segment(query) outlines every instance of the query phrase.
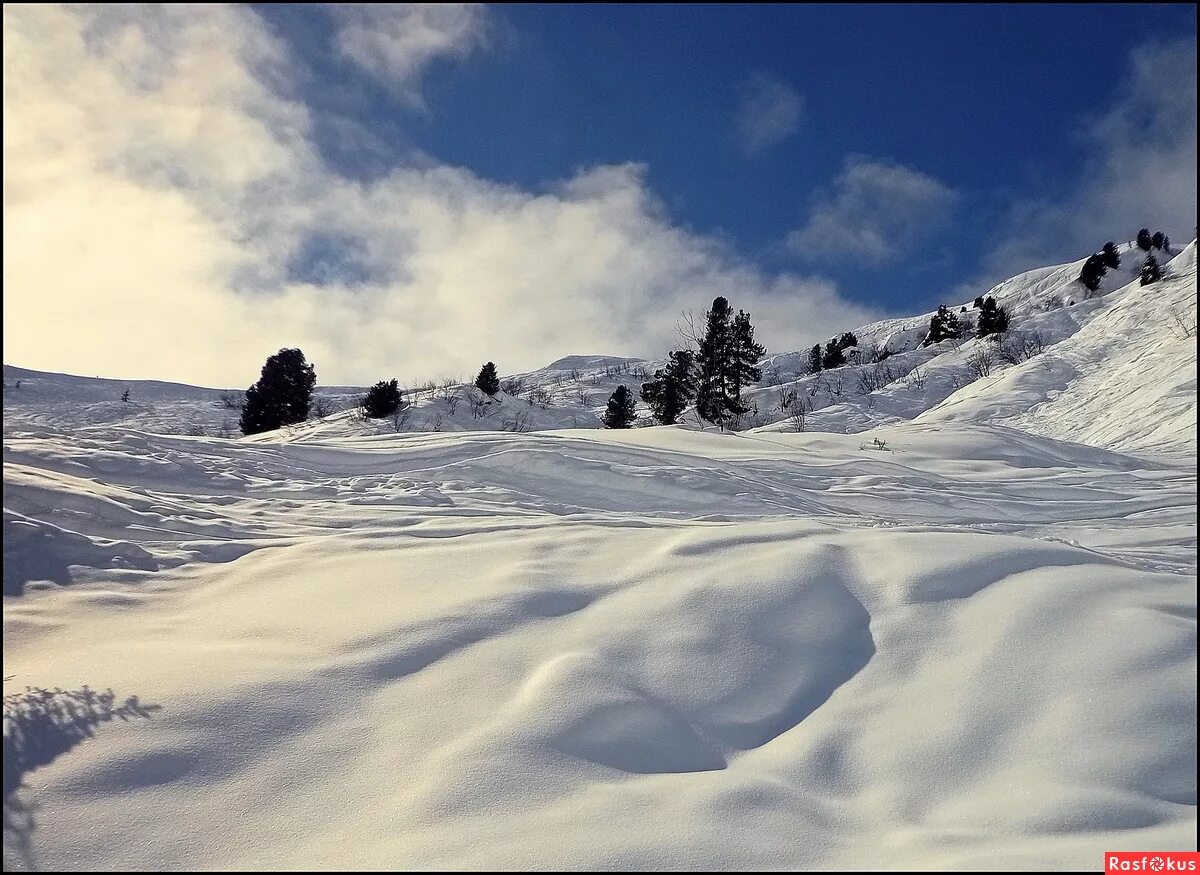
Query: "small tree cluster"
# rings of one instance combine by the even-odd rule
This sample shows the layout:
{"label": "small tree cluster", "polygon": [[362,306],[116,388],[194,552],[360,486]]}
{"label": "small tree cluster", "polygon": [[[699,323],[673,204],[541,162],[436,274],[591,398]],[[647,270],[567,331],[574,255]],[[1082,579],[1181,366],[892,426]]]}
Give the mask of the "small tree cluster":
{"label": "small tree cluster", "polygon": [[314,366],[307,362],[302,350],[285,348],[268,358],[261,371],[259,380],[247,390],[240,419],[241,431],[247,435],[277,429],[283,426],[303,422],[308,418],[309,407],[316,378]]}
{"label": "small tree cluster", "polygon": [[402,403],[402,399],[397,380],[392,378],[390,381],[379,381],[370,388],[364,397],[361,404],[363,415],[369,418],[384,418],[392,415],[398,411]]}
{"label": "small tree cluster", "polygon": [[765,353],[765,348],[754,340],[754,333],[749,314],[741,310],[734,316],[725,297],[716,297],[706,316],[706,328],[696,355],[697,365],[696,411],[705,420],[722,426],[746,413],[748,409],[742,402],[742,390],[762,378],[757,364]]}
{"label": "small tree cluster", "polygon": [[1095,292],[1099,289],[1103,278],[1109,269],[1116,269],[1120,267],[1121,259],[1114,243],[1110,241],[1105,244],[1100,251],[1088,257],[1083,264],[1078,280],[1090,292]]}
{"label": "small tree cluster", "polygon": [[813,346],[809,353],[808,362],[809,372],[814,374],[820,372],[823,368],[823,358],[821,346],[819,343]]}
{"label": "small tree cluster", "polygon": [[482,366],[480,371],[473,384],[481,391],[489,396],[495,396],[500,390],[501,386],[496,367],[494,363],[489,361]]}
{"label": "small tree cluster", "polygon": [[976,329],[977,336],[982,338],[989,335],[1002,333],[1008,330],[1009,324],[1009,316],[1006,309],[998,305],[993,297],[988,297],[982,303]]}
{"label": "small tree cluster", "polygon": [[649,405],[654,416],[664,425],[675,424],[682,413],[695,396],[697,386],[695,375],[695,357],[690,350],[671,351],[667,366],[656,371],[653,379],[643,384],[640,393],[642,400]]}
{"label": "small tree cluster", "polygon": [[829,369],[838,367],[846,364],[845,350],[858,346],[858,340],[852,332],[847,332],[828,341],[821,356],[821,369]]}
{"label": "small tree cluster", "polygon": [[956,314],[943,304],[939,306],[935,314],[931,317],[929,330],[925,339],[921,345],[926,346],[936,344],[948,339],[956,339],[960,337],[962,332],[961,325]]}
{"label": "small tree cluster", "polygon": [[1157,231],[1152,235],[1147,227],[1139,230],[1136,239],[1136,243],[1139,248],[1148,253],[1153,249],[1157,249],[1161,252],[1170,252],[1169,238],[1161,231]]}
{"label": "small tree cluster", "polygon": [[1152,254],[1147,256],[1140,273],[1140,285],[1144,286],[1152,284],[1161,280],[1163,276],[1162,270],[1155,256]]}
{"label": "small tree cluster", "polygon": [[608,400],[606,410],[602,417],[602,422],[606,428],[615,429],[622,429],[629,428],[636,418],[635,409],[635,401],[631,392],[622,384],[617,387]]}

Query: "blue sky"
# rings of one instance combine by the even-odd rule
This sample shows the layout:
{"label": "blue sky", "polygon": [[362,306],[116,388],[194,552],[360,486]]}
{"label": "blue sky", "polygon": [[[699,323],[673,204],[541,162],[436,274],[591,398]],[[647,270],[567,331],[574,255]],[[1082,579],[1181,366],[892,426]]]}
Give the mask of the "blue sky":
{"label": "blue sky", "polygon": [[1023,269],[1073,260],[1146,224],[1186,243],[1196,224],[1196,25],[1193,5],[844,6],[101,5],[5,5],[5,339],[6,361],[32,368],[229,386],[248,385],[268,353],[300,345],[326,385],[471,376],[489,359],[508,375],[575,353],[661,357],[680,340],[674,326],[684,311],[702,312],[718,294],[750,312],[769,351],[794,351],[884,316],[921,313],[944,301],[968,300]]}
{"label": "blue sky", "polygon": [[[1194,5],[1028,5],[749,5],[667,6],[512,5],[494,9],[488,50],[434,65],[424,78],[425,107],[416,112],[382,87],[356,81],[346,64],[330,57],[328,20],[321,8],[263,7],[262,12],[319,70],[310,87],[330,95],[352,91],[353,116],[395,150],[381,159],[379,145],[359,151],[339,136],[325,148],[347,173],[377,174],[414,148],[490,179],[536,190],[591,165],[644,162],[648,183],[676,221],[703,234],[718,236],[768,270],[812,266],[787,243],[853,156],[915,170],[955,192],[935,232],[866,267],[850,253],[815,260],[852,300],[900,312],[929,306],[981,272],[1015,202],[1065,196],[1085,171],[1089,152],[1080,128],[1110,108],[1136,47],[1195,36]],[[793,93],[799,106],[794,123],[749,146],[738,125],[747,89],[764,80]],[[1132,232],[1114,225],[1112,235]]]}

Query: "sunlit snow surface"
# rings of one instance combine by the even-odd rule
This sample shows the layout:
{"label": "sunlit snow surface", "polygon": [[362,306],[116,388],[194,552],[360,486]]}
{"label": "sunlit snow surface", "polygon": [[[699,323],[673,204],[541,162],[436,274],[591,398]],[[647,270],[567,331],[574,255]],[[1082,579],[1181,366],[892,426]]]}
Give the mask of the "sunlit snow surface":
{"label": "sunlit snow surface", "polygon": [[[116,406],[124,386],[161,421],[222,416],[215,391],[67,378],[6,369],[4,463],[5,637],[5,868],[1099,868],[1105,849],[1196,849],[1196,638],[1195,341],[1173,331],[1171,308],[1195,311],[1194,247],[1157,288],[1124,287],[1071,308],[1021,311],[1023,320],[1063,321],[1043,356],[952,387],[974,340],[940,352],[916,349],[932,375],[925,389],[825,407],[808,425],[863,433],[790,432],[784,420],[735,435],[675,428],[390,434],[341,416],[285,433],[238,440],[164,433]],[[1063,294],[1046,270],[1007,290],[1012,303]],[[548,404],[544,417],[581,416]],[[613,366],[577,358],[568,368]]]}

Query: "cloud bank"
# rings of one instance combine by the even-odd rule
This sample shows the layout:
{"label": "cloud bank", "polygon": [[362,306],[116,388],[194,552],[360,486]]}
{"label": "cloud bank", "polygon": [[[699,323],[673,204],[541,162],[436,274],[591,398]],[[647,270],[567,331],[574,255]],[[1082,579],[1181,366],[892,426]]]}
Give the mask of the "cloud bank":
{"label": "cloud bank", "polygon": [[930,237],[947,224],[958,200],[958,193],[932,176],[898,164],[852,155],[845,162],[841,172],[827,189],[816,197],[806,224],[788,235],[787,244],[795,253],[811,261],[828,261],[853,256],[866,266],[877,267],[907,254],[908,250]]}
{"label": "cloud bank", "polygon": [[[675,318],[682,309],[703,309],[718,293],[752,312],[769,349],[792,349],[872,317],[840,298],[831,282],[792,273],[766,274],[720,243],[674,225],[636,164],[593,167],[536,192],[495,184],[464,169],[431,162],[398,167],[367,182],[342,177],[323,162],[313,143],[315,111],[296,97],[296,79],[307,74],[285,44],[250,8],[233,6],[108,7],[5,6],[4,13],[5,358],[13,364],[79,373],[180,380],[210,385],[247,385],[268,355],[282,346],[302,346],[325,384],[472,373],[489,358],[511,373],[572,353],[662,355],[672,342]],[[337,47],[371,76],[387,78],[401,100],[414,104],[421,75],[436,58],[458,58],[478,48],[487,23],[473,7],[438,13],[419,9],[338,11]]]}

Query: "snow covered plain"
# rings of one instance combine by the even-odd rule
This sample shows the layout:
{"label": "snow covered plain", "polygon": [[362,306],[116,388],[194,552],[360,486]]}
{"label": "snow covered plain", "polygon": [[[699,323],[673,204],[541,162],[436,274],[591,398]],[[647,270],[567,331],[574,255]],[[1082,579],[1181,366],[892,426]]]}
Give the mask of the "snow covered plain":
{"label": "snow covered plain", "polygon": [[[239,440],[163,433],[133,421],[111,388],[80,378],[38,374],[6,368],[4,466],[5,868],[1098,868],[1106,849],[1196,849],[1196,641],[1195,340],[1176,333],[1171,309],[1195,316],[1194,245],[1152,295],[1125,280],[1097,299],[1065,304],[1071,266],[1035,272],[1007,289],[1022,331],[1039,324],[1051,341],[1042,355],[973,381],[959,378],[977,340],[919,350],[902,319],[857,331],[863,348],[874,331],[922,362],[929,380],[830,403],[811,414],[808,433],[789,433],[784,419],[735,435],[672,428],[368,433],[345,414],[284,433]],[[158,385],[163,393],[145,416],[221,415],[215,391]],[[603,359],[560,367],[580,384]],[[545,416],[577,416],[549,401]],[[805,392],[815,378],[785,374]]]}

